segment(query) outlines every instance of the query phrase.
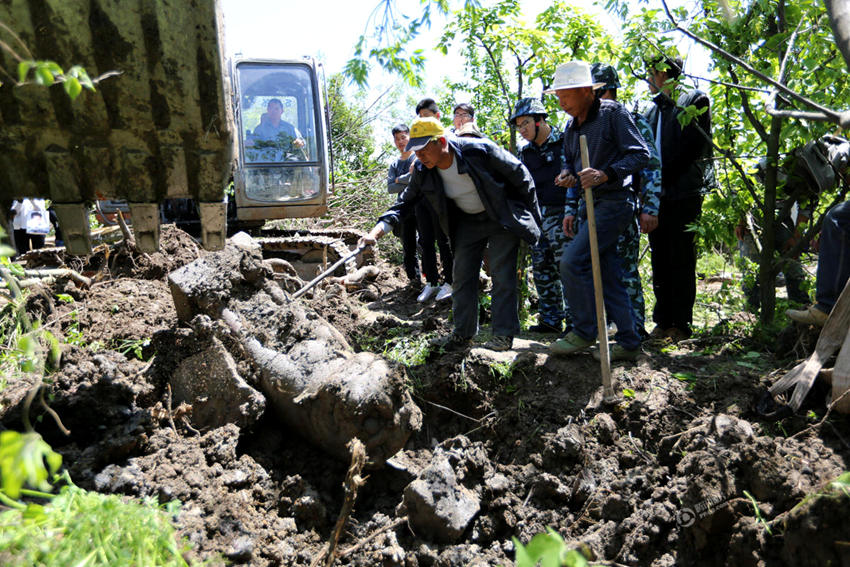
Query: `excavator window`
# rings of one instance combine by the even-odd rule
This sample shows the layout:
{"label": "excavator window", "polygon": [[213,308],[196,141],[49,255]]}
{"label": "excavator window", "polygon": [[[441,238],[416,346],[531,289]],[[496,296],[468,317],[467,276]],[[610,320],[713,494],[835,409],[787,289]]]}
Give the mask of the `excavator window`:
{"label": "excavator window", "polygon": [[274,202],[314,198],[319,191],[320,167],[323,158],[318,151],[320,144],[317,138],[317,100],[311,68],[301,65],[261,63],[238,64],[239,112],[242,156],[240,160],[244,178],[245,193],[249,199]]}

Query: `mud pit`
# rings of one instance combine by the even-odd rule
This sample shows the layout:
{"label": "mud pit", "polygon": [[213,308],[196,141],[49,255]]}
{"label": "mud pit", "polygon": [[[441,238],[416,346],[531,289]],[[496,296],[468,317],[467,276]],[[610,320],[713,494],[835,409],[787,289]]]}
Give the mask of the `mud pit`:
{"label": "mud pit", "polygon": [[[512,565],[512,535],[525,542],[549,526],[592,552],[605,565],[850,565],[847,529],[850,514],[847,496],[827,484],[848,469],[850,430],[846,417],[833,415],[816,427],[802,415],[778,423],[760,421],[753,408],[762,388],[776,379],[763,370],[737,364],[727,344],[747,345],[741,337],[727,336],[687,342],[675,349],[649,347],[638,363],[613,367],[619,386],[635,393],[614,407],[601,406],[598,363],[587,355],[561,359],[547,356],[544,341],[518,340],[516,350],[499,354],[476,348],[462,354],[430,353],[425,361],[406,370],[394,362],[387,365],[405,377],[424,421],[387,467],[370,471],[339,544],[336,565],[398,566]],[[38,428],[64,457],[76,482],[86,488],[184,502],[177,520],[199,559],[219,553],[230,563],[257,565],[310,565],[329,538],[342,503],[347,462],[331,456],[287,426],[273,408],[244,392],[261,388],[262,374],[237,340],[215,332],[222,322],[195,320],[192,325],[179,323],[165,275],[204,254],[182,233],[166,226],[161,239],[175,254],[159,258],[113,249],[99,251],[83,268],[102,276],[89,291],[62,283],[29,301],[30,310],[73,341],[53,382],[53,406],[73,433],[66,439],[45,419]],[[449,330],[448,306],[419,306],[403,284],[403,273],[377,257],[382,276],[359,293],[331,284],[300,304],[328,320],[356,350],[383,353],[416,336]],[[224,368],[244,380],[219,407],[233,411],[212,413],[200,398],[176,390],[178,369],[216,344],[233,358]],[[0,416],[5,427],[19,428],[20,386],[6,389]],[[824,390],[811,393],[808,408],[824,415]],[[791,366],[762,356],[762,369]],[[766,531],[748,495],[754,498],[772,533]],[[73,304],[55,300],[55,292],[74,296]],[[204,367],[188,365],[189,379]]]}

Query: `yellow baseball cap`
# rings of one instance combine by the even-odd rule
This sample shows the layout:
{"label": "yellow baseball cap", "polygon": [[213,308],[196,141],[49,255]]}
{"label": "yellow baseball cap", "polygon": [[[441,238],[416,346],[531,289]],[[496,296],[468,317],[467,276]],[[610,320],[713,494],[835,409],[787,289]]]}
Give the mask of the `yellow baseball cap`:
{"label": "yellow baseball cap", "polygon": [[410,127],[410,139],[404,151],[412,151],[420,150],[431,141],[445,136],[445,130],[442,124],[437,118],[430,117],[418,118],[413,121]]}

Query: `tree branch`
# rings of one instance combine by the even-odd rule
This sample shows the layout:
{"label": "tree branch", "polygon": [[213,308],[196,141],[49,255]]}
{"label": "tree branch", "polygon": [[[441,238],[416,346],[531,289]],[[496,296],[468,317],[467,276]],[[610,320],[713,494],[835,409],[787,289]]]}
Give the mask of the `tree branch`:
{"label": "tree branch", "polygon": [[751,87],[739,84],[737,82],[737,79],[733,79],[736,83],[730,83],[689,73],[681,72],[682,75],[701,81],[746,91],[752,91],[756,92],[769,93],[771,90],[757,87]]}
{"label": "tree branch", "polygon": [[818,111],[829,117],[830,121],[840,125],[844,129],[850,129],[850,111],[840,112],[827,108],[791,89],[774,79],[757,70],[744,61],[711,42],[695,34],[686,28],[680,26],[671,13],[666,0],[662,0],[663,7],[668,18],[676,30],[704,46],[719,54],[724,58],[744,69],[749,73],[769,84],[805,105]]}
{"label": "tree branch", "polygon": [[[742,90],[740,93],[743,110],[749,121],[764,144],[767,140],[767,133],[764,127],[755,115],[750,104],[748,94]],[[728,71],[733,80],[737,83],[738,81],[737,75],[731,65],[728,66]]]}

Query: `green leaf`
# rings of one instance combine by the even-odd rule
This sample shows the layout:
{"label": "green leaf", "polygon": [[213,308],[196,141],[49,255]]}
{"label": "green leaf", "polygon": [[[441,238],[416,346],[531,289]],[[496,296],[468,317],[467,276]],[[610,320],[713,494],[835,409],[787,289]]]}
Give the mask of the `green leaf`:
{"label": "green leaf", "polygon": [[672,374],[677,380],[684,382],[695,382],[697,379],[696,375],[690,372],[677,372]]}
{"label": "green leaf", "polygon": [[71,100],[75,100],[78,97],[82,90],[82,87],[78,79],[74,77],[67,77],[63,84],[63,88],[70,98]]}
{"label": "green leaf", "polygon": [[564,567],[587,567],[589,564],[587,560],[580,552],[575,550],[572,550],[567,553],[563,563]]}
{"label": "green leaf", "polygon": [[51,86],[54,82],[54,76],[49,69],[43,66],[39,66],[36,70],[35,75],[36,83],[40,85],[47,86]]}
{"label": "green leaf", "polygon": [[56,63],[52,61],[43,62],[43,66],[55,76],[64,74],[62,68]]}
{"label": "green leaf", "polygon": [[845,490],[850,489],[850,472],[845,472],[829,484],[831,487]]}
{"label": "green leaf", "polygon": [[54,474],[61,465],[61,455],[55,453],[49,445],[35,432],[22,434],[15,431],[8,430],[0,433],[0,486],[5,494],[14,499],[19,498],[23,486],[27,485],[38,490],[47,491],[51,490],[51,485],[47,482],[48,474]]}
{"label": "green leaf", "polygon": [[635,391],[632,389],[628,388],[624,388],[623,391],[623,396],[626,398],[634,398],[635,396]]}
{"label": "green leaf", "polygon": [[30,60],[27,60],[19,62],[18,67],[18,78],[21,83],[25,82],[29,73],[30,69],[35,66],[35,62]]}

